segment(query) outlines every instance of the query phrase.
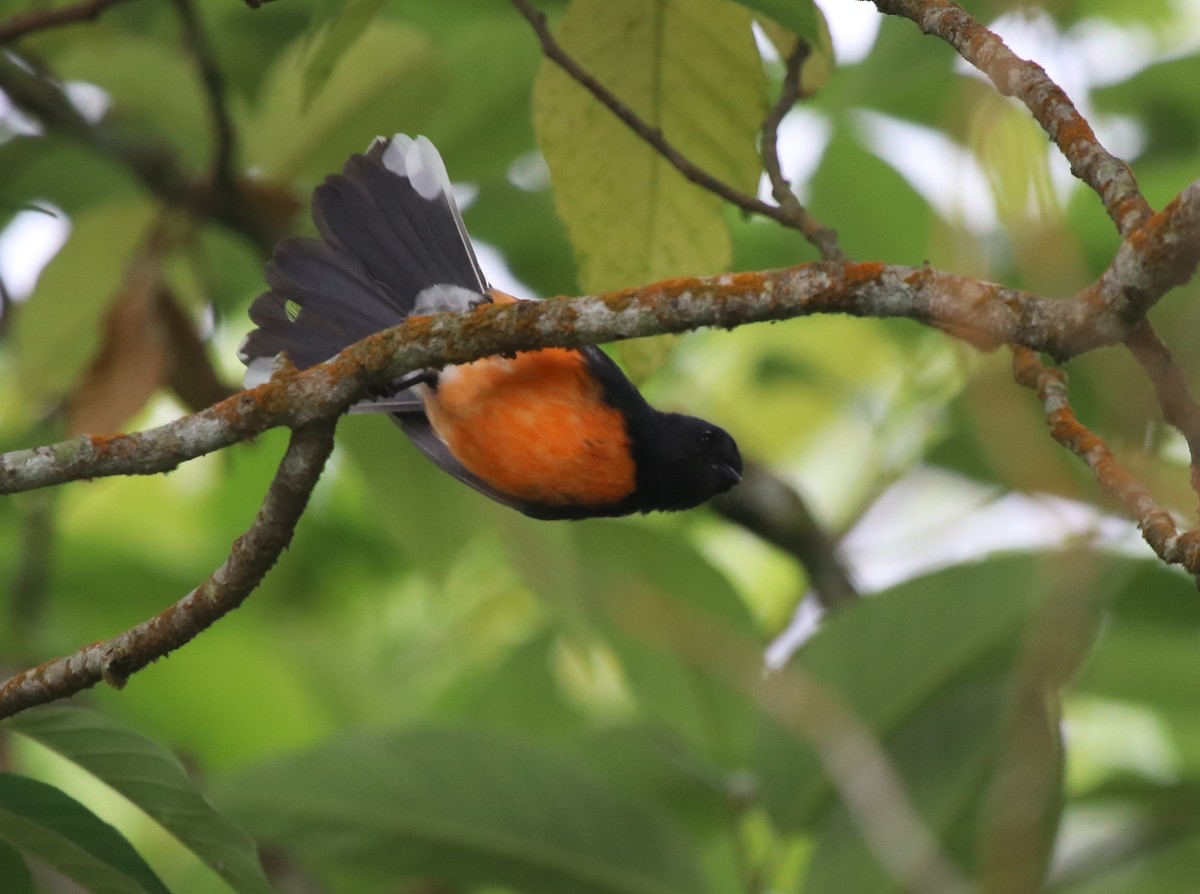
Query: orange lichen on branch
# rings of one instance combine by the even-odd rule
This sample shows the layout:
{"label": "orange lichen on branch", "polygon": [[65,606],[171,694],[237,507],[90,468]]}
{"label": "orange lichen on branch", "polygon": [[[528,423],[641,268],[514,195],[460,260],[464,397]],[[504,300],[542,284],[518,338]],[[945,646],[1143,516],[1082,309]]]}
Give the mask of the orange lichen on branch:
{"label": "orange lichen on branch", "polygon": [[1024,348],[1013,347],[1013,376],[1019,384],[1035,390],[1043,406],[1048,426],[1055,440],[1081,458],[1093,472],[1102,489],[1120,502],[1139,527],[1146,542],[1164,562],[1181,565],[1194,575],[1200,574],[1200,539],[1195,532],[1180,533],[1172,515],[1157,504],[1145,486],[1122,466],[1102,439],[1080,422],[1069,402],[1066,374],[1058,369],[1045,367],[1035,353]]}
{"label": "orange lichen on branch", "polygon": [[[843,265],[843,277],[847,285],[853,287],[872,282],[879,282],[887,268],[882,262],[848,262]],[[920,276],[920,271],[913,275]]]}

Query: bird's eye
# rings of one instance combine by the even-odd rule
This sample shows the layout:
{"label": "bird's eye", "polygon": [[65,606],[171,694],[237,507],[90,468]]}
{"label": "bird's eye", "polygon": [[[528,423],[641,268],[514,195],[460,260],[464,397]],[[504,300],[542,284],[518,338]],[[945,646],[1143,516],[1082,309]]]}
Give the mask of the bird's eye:
{"label": "bird's eye", "polygon": [[705,429],[699,433],[698,442],[700,446],[705,447],[712,446],[716,441],[716,432],[712,429]]}

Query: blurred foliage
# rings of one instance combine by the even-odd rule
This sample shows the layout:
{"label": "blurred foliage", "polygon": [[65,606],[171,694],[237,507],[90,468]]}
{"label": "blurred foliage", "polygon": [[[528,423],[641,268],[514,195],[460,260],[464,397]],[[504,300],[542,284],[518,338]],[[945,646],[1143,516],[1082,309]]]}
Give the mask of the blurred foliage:
{"label": "blurred foliage", "polygon": [[[637,356],[646,394],[660,406],[703,414],[734,431],[744,451],[808,494],[872,597],[824,620],[778,671],[763,672],[763,651],[810,600],[802,566],[709,513],[553,525],[519,517],[438,473],[384,420],[352,416],[289,552],[246,606],[118,691],[103,689],[5,721],[0,747],[0,887],[2,891],[216,892],[927,892],[934,867],[978,892],[1194,892],[1200,848],[1200,608],[1193,581],[1153,560],[1080,464],[1051,444],[1034,398],[1014,385],[1003,352],[987,357],[909,322],[816,318],[684,337]],[[796,234],[733,212],[678,177],[546,61],[528,24],[501,0],[280,0],[259,6],[195,0],[235,136],[234,197],[260,224],[256,232],[153,195],[108,137],[159,149],[194,190],[211,188],[214,133],[211,105],[173,3],[126,0],[93,21],[28,34],[8,47],[64,84],[95,137],[30,124],[0,100],[0,230],[52,214],[67,239],[29,294],[8,295],[0,309],[0,450],[51,442],[83,418],[136,429],[176,415],[209,386],[168,319],[193,319],[218,379],[233,387],[247,303],[262,289],[263,233],[311,232],[304,205],[313,186],[378,133],[426,132],[472,195],[465,222],[530,290],[544,295],[634,284],[662,275],[793,265],[817,256]],[[785,171],[813,157],[796,189],[853,257],[939,266],[1056,295],[1072,294],[1105,268],[1118,241],[1096,197],[1078,186],[1027,116],[905,20],[885,20],[868,55],[831,71],[822,12],[806,1],[655,0],[651,3],[541,2],[568,47],[690,156],[744,189],[758,178],[755,134],[783,68],[748,25],[758,15],[775,45],[786,28],[815,42],[813,95],[782,146]],[[86,482],[0,501],[0,664],[9,673],[116,633],[160,611],[210,573],[251,520],[285,442],[277,431],[162,476]],[[965,3],[981,20],[1040,37],[1052,77],[1063,55],[1123,60],[1072,91],[1101,134],[1125,133],[1139,182],[1159,207],[1200,171],[1200,61],[1194,3],[1061,0],[1032,11],[1008,0]],[[1195,511],[1181,441],[1163,426],[1146,383],[1127,355],[1109,350],[1070,364],[1075,407],[1171,510]],[[1193,382],[1200,374],[1196,283],[1164,299],[1153,315]],[[0,23],[47,4],[0,0]],[[0,277],[21,260],[0,252]]]}

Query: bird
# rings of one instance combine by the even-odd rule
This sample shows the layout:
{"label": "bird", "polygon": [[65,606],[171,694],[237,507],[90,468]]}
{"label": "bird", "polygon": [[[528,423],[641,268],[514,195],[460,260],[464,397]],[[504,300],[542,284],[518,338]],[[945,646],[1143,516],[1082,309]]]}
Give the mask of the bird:
{"label": "bird", "polygon": [[[721,427],[696,417],[654,409],[614,361],[598,346],[575,348],[545,348],[410,373],[351,409],[388,413],[417,448],[441,469],[488,497],[533,518],[549,520],[606,517],[694,508],[739,483],[743,462],[733,437]],[[378,138],[313,190],[312,217],[319,237],[290,236],[277,243],[264,271],[268,289],[253,301],[248,313],[255,326],[239,347],[248,387],[268,379],[281,352],[300,370],[321,363],[355,342],[415,315],[470,311],[482,305],[523,300],[490,287],[481,270],[441,156],[429,138],[400,135]]]}

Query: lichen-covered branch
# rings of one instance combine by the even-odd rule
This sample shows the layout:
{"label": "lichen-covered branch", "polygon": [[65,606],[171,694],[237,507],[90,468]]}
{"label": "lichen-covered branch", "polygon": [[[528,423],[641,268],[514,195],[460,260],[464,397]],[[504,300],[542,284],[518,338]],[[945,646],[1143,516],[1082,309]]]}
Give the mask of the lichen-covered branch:
{"label": "lichen-covered branch", "polygon": [[[1170,261],[1158,257],[1154,250],[1142,251],[1134,236],[1152,230],[1162,219],[1178,223],[1178,209],[1169,207],[1153,218],[1152,209],[1143,196],[1128,165],[1107,151],[1064,91],[1050,79],[1039,65],[1014,55],[997,35],[983,26],[950,0],[873,0],[882,12],[910,18],[927,34],[938,36],[956,49],[962,57],[986,75],[1002,94],[1019,97],[1071,165],[1072,172],[1099,195],[1107,212],[1127,241],[1104,275],[1083,297],[1105,316],[1132,324],[1126,345],[1150,377],[1165,418],[1186,437],[1192,456],[1192,487],[1200,495],[1200,405],[1193,398],[1167,347],[1144,317],[1163,281],[1175,275],[1181,283],[1191,276],[1195,266],[1189,262],[1173,273],[1159,266]],[[1175,260],[1200,252],[1200,242],[1193,224],[1181,226],[1176,237],[1188,244],[1183,252],[1170,252]],[[1138,284],[1152,278],[1156,284],[1146,289]],[[1187,213],[1197,213],[1194,204]]]}
{"label": "lichen-covered branch", "polygon": [[[937,270],[870,263],[824,262],[771,271],[674,279],[594,297],[482,306],[473,312],[414,318],[355,344],[330,361],[306,371],[281,370],[270,383],[236,395],[204,411],[144,432],[109,437],[83,436],[56,444],[0,455],[0,493],[28,490],[73,480],[120,474],[154,474],[279,426],[295,428],[339,414],[361,397],[367,386],[386,383],[412,370],[468,361],[489,355],[554,346],[576,346],[713,326],[726,327],[824,313],[840,313],[865,317],[903,317],[934,326],[987,349],[1011,343],[1064,358],[1094,347],[1121,342],[1144,313],[1164,292],[1192,274],[1200,260],[1200,181],[1127,241],[1101,282],[1070,299],[1054,299]],[[1139,256],[1157,258],[1157,264],[1133,262]],[[1133,281],[1123,290],[1120,276],[1128,274]]]}
{"label": "lichen-covered branch", "polygon": [[257,586],[287,546],[333,446],[333,422],[325,422],[294,430],[288,447],[252,526],[235,542],[227,561],[199,586],[165,611],[109,640],[90,645],[67,657],[54,659],[15,676],[0,685],[0,717],[9,716],[30,707],[63,698],[93,686],[103,680],[119,687],[132,674],[189,641],[225,614],[238,607]]}
{"label": "lichen-covered branch", "polygon": [[881,12],[908,18],[917,24],[924,33],[936,36],[947,42],[968,62],[990,79],[1000,93],[1020,99],[1067,159],[1074,174],[1097,193],[1122,236],[1129,236],[1151,215],[1151,208],[1141,193],[1131,170],[1127,164],[1104,149],[1090,126],[1063,90],[1047,76],[1042,67],[1013,53],[998,35],[983,26],[958,5],[948,0],[872,0]]}
{"label": "lichen-covered branch", "polygon": [[1080,422],[1070,403],[1066,375],[1062,370],[1044,366],[1033,352],[1023,348],[1014,348],[1014,377],[1022,385],[1036,391],[1042,403],[1050,431],[1055,440],[1082,459],[1093,472],[1103,490],[1119,501],[1128,514],[1137,522],[1147,543],[1165,563],[1181,565],[1194,575],[1200,575],[1200,534],[1194,531],[1181,534],[1169,512],[1158,505],[1144,485],[1121,466],[1103,440]]}

